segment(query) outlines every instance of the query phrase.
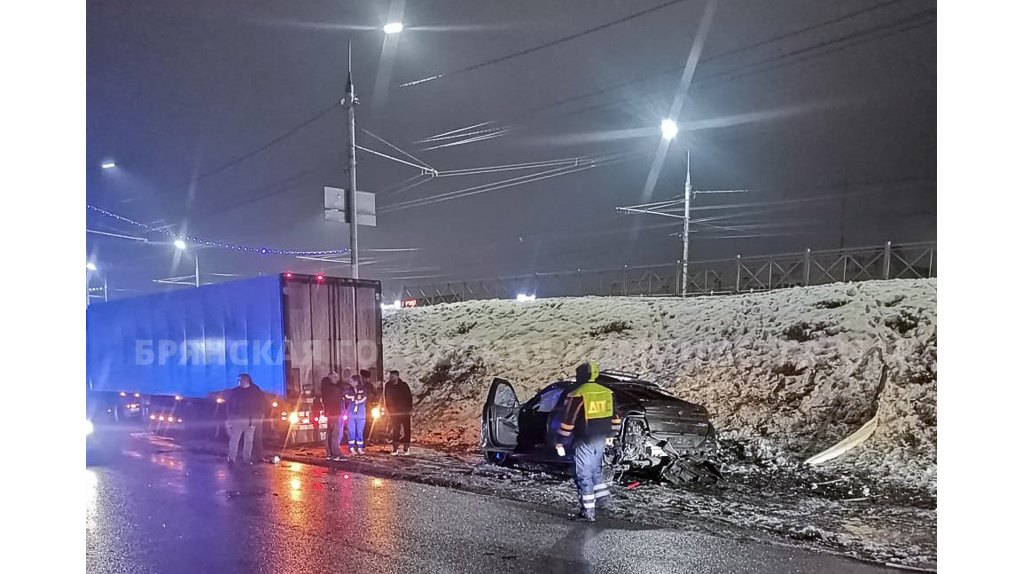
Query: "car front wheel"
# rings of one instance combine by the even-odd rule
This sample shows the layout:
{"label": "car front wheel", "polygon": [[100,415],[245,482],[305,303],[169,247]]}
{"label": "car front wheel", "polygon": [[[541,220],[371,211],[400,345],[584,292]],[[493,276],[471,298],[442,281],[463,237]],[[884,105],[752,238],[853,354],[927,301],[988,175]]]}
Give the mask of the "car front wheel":
{"label": "car front wheel", "polygon": [[485,451],[484,454],[485,459],[488,463],[499,466],[506,466],[509,464],[510,458],[507,453],[494,451]]}

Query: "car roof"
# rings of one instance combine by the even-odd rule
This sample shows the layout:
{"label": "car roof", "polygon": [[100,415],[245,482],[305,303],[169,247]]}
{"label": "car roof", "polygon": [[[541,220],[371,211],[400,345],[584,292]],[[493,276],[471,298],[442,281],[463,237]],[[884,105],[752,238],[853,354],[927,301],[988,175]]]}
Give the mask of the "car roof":
{"label": "car roof", "polygon": [[[594,382],[612,387],[619,387],[638,386],[658,391],[661,391],[660,386],[655,383],[635,378],[631,378],[615,375],[608,375],[602,372]],[[543,389],[546,390],[556,385],[566,386],[575,384],[575,380],[564,379],[551,384]]]}

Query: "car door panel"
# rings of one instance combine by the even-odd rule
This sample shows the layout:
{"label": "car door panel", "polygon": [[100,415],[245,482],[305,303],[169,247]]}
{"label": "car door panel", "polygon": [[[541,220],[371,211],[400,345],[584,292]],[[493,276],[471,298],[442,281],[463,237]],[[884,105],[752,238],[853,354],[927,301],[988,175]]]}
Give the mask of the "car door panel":
{"label": "car door panel", "polygon": [[516,448],[519,431],[518,424],[520,405],[514,389],[508,381],[496,377],[492,383],[485,406],[483,416],[483,429],[486,434],[485,441],[485,446],[495,450],[512,450]]}

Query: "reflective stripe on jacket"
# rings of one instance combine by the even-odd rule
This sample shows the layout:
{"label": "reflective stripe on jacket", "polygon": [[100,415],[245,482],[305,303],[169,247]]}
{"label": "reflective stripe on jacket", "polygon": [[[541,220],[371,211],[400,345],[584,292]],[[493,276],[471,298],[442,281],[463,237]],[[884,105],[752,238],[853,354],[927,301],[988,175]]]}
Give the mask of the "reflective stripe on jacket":
{"label": "reflective stripe on jacket", "polygon": [[621,421],[615,411],[613,394],[611,390],[597,383],[587,382],[570,388],[566,395],[565,406],[559,433],[563,437],[569,437],[575,434],[588,437],[607,437],[618,431]]}

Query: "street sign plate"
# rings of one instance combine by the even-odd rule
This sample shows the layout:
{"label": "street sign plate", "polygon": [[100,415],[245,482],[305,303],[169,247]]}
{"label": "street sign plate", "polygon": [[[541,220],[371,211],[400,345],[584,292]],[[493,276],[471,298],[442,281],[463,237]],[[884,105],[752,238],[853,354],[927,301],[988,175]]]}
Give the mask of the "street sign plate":
{"label": "street sign plate", "polygon": [[[346,191],[342,188],[324,187],[324,220],[342,223],[349,223],[349,219],[345,204]],[[376,227],[375,196],[372,192],[356,191],[357,218],[359,225]]]}

